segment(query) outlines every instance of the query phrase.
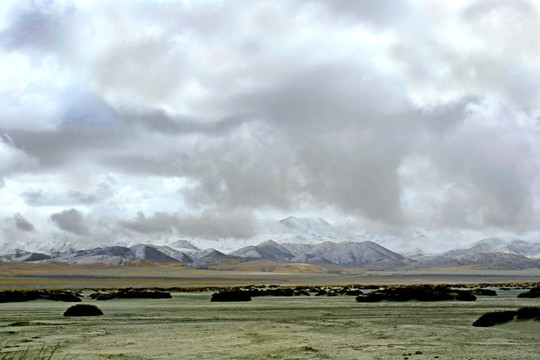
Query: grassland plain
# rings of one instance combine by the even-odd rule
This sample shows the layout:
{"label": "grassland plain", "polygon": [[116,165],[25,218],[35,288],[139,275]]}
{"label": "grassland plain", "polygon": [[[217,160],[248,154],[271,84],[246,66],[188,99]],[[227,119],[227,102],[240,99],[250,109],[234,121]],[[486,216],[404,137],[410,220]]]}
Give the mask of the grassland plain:
{"label": "grassland plain", "polygon": [[[236,269],[224,270],[196,269],[170,265],[112,266],[100,264],[85,265],[47,264],[38,263],[0,264],[0,288],[83,288],[146,287],[205,286],[228,286],[254,284],[310,285],[331,284],[350,284],[354,283],[369,284],[465,283],[540,282],[540,269],[518,270],[514,271],[502,270],[486,270],[463,267],[451,268],[385,271],[372,271],[357,267],[297,267],[291,268],[289,264],[273,263],[273,271],[261,271],[261,264],[256,262],[251,267],[240,270]],[[262,267],[269,267],[266,261]]]}
{"label": "grassland plain", "polygon": [[76,355],[76,359],[413,359],[537,359],[540,352],[540,321],[517,321],[488,328],[474,328],[471,323],[486,311],[513,310],[523,306],[540,306],[540,299],[519,299],[516,294],[524,290],[514,289],[499,292],[497,297],[479,296],[476,302],[445,301],[441,302],[358,303],[353,296],[317,297],[261,297],[246,303],[210,303],[211,293],[173,293],[172,299],[123,299],[100,302],[89,298],[90,291],[84,291],[84,303],[98,305],[104,312],[103,317],[65,318],[62,313],[70,306],[66,303],[39,300],[23,303],[0,303],[0,338],[5,346],[3,350],[15,353],[28,347],[34,349],[58,347],[55,360]]}

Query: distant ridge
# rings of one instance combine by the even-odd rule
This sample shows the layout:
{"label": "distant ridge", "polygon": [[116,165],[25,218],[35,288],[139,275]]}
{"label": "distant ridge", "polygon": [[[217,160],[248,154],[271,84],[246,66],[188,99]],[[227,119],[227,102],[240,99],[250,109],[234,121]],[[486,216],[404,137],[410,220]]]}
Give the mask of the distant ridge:
{"label": "distant ridge", "polygon": [[524,269],[540,267],[540,242],[533,242],[511,237],[489,237],[474,241],[480,234],[464,231],[438,231],[416,230],[407,238],[368,232],[357,223],[350,222],[340,226],[335,226],[322,219],[299,218],[290,216],[284,219],[266,224],[264,230],[249,239],[178,239],[177,235],[169,237],[156,237],[153,243],[124,241],[123,245],[94,247],[90,249],[77,249],[62,236],[45,243],[0,243],[0,262],[49,262],[73,264],[86,264],[101,263],[113,265],[134,264],[178,264],[199,268],[226,268],[231,265],[253,261],[289,263],[322,264],[341,266],[366,266],[379,269],[389,268],[396,269],[459,266],[470,266],[488,269]]}

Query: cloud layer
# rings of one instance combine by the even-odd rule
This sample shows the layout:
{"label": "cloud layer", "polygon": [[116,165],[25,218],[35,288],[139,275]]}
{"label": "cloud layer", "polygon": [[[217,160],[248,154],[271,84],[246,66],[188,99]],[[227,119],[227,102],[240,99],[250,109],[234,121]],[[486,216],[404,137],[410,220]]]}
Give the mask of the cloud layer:
{"label": "cloud layer", "polygon": [[248,238],[258,232],[260,218],[323,213],[332,215],[334,221],[352,217],[371,227],[400,233],[417,227],[495,229],[517,232],[540,231],[540,141],[539,132],[540,106],[540,8],[536,2],[487,0],[454,2],[402,1],[397,7],[382,1],[196,1],[144,1],[133,2],[32,1],[1,4],[0,51],[0,107],[7,110],[0,122],[0,202],[11,205],[0,208],[0,217],[6,219],[3,242],[27,231],[40,237],[60,231],[82,242],[109,241],[128,234],[171,234],[210,238]]}

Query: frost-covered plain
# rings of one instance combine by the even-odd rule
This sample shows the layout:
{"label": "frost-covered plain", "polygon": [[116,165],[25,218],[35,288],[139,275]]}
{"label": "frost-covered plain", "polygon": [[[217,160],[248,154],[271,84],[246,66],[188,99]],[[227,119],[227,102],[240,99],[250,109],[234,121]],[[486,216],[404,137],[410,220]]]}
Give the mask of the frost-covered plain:
{"label": "frost-covered plain", "polygon": [[540,299],[519,299],[515,296],[522,290],[499,291],[498,297],[479,297],[476,302],[452,302],[356,303],[354,296],[316,297],[261,297],[246,303],[213,303],[209,301],[211,293],[174,293],[171,299],[147,300],[131,299],[95,301],[85,297],[83,302],[99,305],[105,316],[82,318],[66,318],[61,315],[72,304],[47,301],[0,304],[0,338],[6,351],[58,347],[54,359],[61,359],[74,355],[80,360],[91,359],[405,359],[537,359],[540,352],[540,321],[517,321],[489,328],[477,328],[470,325],[483,313],[489,311],[516,309],[523,306],[540,306]]}

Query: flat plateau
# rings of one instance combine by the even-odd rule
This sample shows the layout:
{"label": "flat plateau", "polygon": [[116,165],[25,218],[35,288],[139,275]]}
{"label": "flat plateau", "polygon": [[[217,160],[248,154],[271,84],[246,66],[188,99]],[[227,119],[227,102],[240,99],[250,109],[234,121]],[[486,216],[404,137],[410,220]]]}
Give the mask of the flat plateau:
{"label": "flat plateau", "polygon": [[[83,303],[97,305],[105,315],[97,317],[66,318],[62,314],[72,303],[41,300],[17,303],[0,303],[0,357],[17,359],[21,352],[29,350],[30,360],[43,349],[47,352],[56,351],[51,360],[70,359],[312,359],[537,359],[540,352],[540,320],[514,321],[487,328],[472,327],[472,323],[485,312],[516,309],[526,306],[540,306],[540,298],[516,298],[522,288],[501,289],[502,283],[516,283],[539,282],[539,271],[494,272],[470,269],[432,269],[419,272],[372,272],[359,269],[346,269],[339,273],[318,273],[198,270],[155,266],[147,267],[102,267],[50,265],[37,265],[0,268],[0,288],[65,288],[82,289]],[[212,292],[173,292],[171,299],[121,299],[98,301],[89,298],[93,288],[227,286],[253,283],[286,285],[331,284],[415,284],[424,283],[479,284],[497,291],[498,296],[478,296],[477,301],[401,302],[357,303],[354,296],[336,296],[254,297],[252,301],[239,303],[210,303]]]}
{"label": "flat plateau", "polygon": [[35,354],[42,348],[57,349],[53,359],[193,359],[409,359],[537,359],[540,352],[540,321],[518,321],[487,328],[478,328],[471,325],[483,312],[513,309],[524,306],[540,306],[540,299],[520,299],[516,297],[520,290],[508,290],[495,297],[479,297],[476,302],[443,301],[430,303],[413,301],[400,303],[356,303],[354,296],[314,297],[262,297],[243,303],[210,303],[211,293],[173,293],[172,299],[126,299],[95,301],[85,297],[83,302],[100,306],[105,315],[97,317],[65,318],[62,314],[71,304],[41,300],[22,303],[0,303],[0,336],[4,352],[15,355],[28,348]]}
{"label": "flat plateau", "polygon": [[355,267],[327,267],[299,266],[304,264],[294,264],[272,263],[273,271],[261,271],[259,266],[243,270],[233,269],[197,269],[181,266],[148,265],[142,266],[109,266],[101,264],[81,265],[26,263],[17,264],[0,264],[0,288],[103,288],[126,287],[150,287],[229,286],[255,284],[306,285],[335,284],[419,284],[441,283],[452,284],[469,283],[540,282],[540,269],[518,270],[485,270],[465,267],[424,269],[403,271],[376,271]]}

